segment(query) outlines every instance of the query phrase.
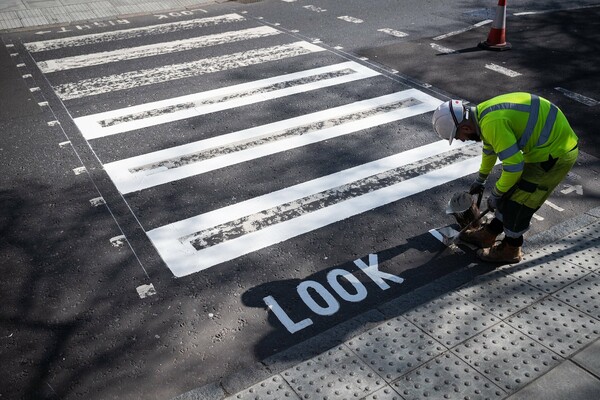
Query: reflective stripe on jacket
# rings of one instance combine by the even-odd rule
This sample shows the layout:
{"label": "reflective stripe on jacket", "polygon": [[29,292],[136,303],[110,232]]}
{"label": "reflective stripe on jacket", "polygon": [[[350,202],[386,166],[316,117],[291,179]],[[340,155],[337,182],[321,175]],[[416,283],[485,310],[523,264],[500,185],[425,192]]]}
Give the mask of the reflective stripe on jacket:
{"label": "reflective stripe on jacket", "polygon": [[479,104],[476,108],[477,112],[477,120],[483,144],[482,161],[479,172],[484,175],[489,175],[498,158],[502,161],[502,173],[496,184],[497,191],[506,193],[519,179],[524,167],[524,163],[534,163],[546,161],[550,155],[555,158],[562,156],[576,146],[578,139],[561,110],[544,98],[528,93],[518,92],[498,96]]}

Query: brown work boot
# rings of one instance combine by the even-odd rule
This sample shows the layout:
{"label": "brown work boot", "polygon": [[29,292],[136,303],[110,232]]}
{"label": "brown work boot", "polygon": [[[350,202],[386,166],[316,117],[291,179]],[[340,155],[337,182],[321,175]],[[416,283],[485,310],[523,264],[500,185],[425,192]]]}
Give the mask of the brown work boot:
{"label": "brown work boot", "polygon": [[498,235],[492,232],[486,225],[482,227],[474,230],[468,230],[460,234],[459,239],[465,242],[470,243],[478,247],[483,248],[488,248],[493,246]]}
{"label": "brown work boot", "polygon": [[521,261],[523,256],[521,246],[514,246],[502,241],[502,242],[489,248],[486,248],[478,250],[477,254],[479,258],[485,261],[493,262],[510,264],[517,263]]}

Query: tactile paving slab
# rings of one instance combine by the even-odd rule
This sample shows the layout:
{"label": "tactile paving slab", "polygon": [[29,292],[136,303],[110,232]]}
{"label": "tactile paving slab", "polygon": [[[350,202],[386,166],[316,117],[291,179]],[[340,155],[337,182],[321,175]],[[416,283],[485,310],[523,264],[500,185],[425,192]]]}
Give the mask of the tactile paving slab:
{"label": "tactile paving slab", "polygon": [[523,387],[548,371],[564,359],[507,324],[501,323],[485,331],[451,350],[454,353],[507,392],[512,393]]}
{"label": "tactile paving slab", "polygon": [[386,386],[371,395],[364,398],[364,400],[403,400],[403,398],[395,391],[391,388]]}
{"label": "tactile paving slab", "polygon": [[546,245],[542,250],[550,254],[557,255],[574,264],[592,270],[596,270],[600,269],[600,222],[596,222],[569,235],[554,243]]}
{"label": "tactile paving slab", "polygon": [[500,399],[506,396],[505,392],[456,356],[450,353],[445,353],[416,370],[411,372],[393,384],[393,388],[406,400],[441,399]]}
{"label": "tactile paving slab", "polygon": [[590,271],[570,263],[561,258],[557,258],[556,255],[544,253],[543,251],[536,251],[530,255],[526,262],[502,267],[502,271],[506,272],[515,277],[547,293],[552,293],[559,290],[585,275],[589,273]]}
{"label": "tactile paving slab", "polygon": [[592,273],[575,282],[569,286],[554,294],[554,296],[573,307],[590,315],[600,320],[600,276]]}
{"label": "tactile paving slab", "polygon": [[463,286],[457,293],[466,298],[471,302],[489,312],[500,318],[505,318],[523,309],[543,297],[547,294],[520,280],[512,276],[507,275],[500,271],[496,271],[479,277],[473,281]]}
{"label": "tactile paving slab", "polygon": [[385,385],[385,381],[375,373],[364,363],[344,344],[336,348],[323,353],[311,359],[285,371],[281,374],[299,396],[303,399],[349,399],[362,398],[380,389]]}
{"label": "tactile paving slab", "polygon": [[228,398],[232,400],[277,400],[282,399],[299,400],[299,398],[281,376],[275,375],[241,392]]}
{"label": "tactile paving slab", "polygon": [[583,313],[552,297],[548,297],[530,306],[522,312],[508,319],[507,322],[534,339],[564,357],[569,356],[600,336],[600,322],[588,315]]}
{"label": "tactile paving slab", "polygon": [[473,336],[499,322],[498,318],[471,303],[455,293],[442,296],[419,307],[405,314],[406,317],[447,347],[451,347]]}
{"label": "tactile paving slab", "polygon": [[447,349],[403,317],[398,317],[366,332],[346,342],[347,346],[353,351],[380,376],[389,382],[432,359]]}

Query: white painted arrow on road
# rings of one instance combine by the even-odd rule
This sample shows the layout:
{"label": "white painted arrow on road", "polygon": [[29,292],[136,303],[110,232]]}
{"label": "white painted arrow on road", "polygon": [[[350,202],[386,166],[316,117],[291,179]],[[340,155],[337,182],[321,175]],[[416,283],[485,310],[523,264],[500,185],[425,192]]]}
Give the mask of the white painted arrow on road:
{"label": "white painted arrow on road", "polygon": [[583,190],[582,185],[572,185],[566,184],[565,186],[566,188],[562,190],[561,189],[561,193],[566,194],[568,194],[574,191],[579,195],[583,195]]}

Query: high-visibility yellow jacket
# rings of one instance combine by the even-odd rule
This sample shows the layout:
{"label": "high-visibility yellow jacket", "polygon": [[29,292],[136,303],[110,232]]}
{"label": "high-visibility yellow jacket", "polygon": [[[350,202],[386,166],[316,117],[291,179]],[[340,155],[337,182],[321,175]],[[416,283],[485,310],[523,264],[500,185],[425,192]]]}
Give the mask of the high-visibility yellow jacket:
{"label": "high-visibility yellow jacket", "polygon": [[502,161],[502,173],[496,184],[496,191],[502,193],[506,192],[518,181],[522,173],[525,163],[536,163],[548,160],[550,156],[557,159],[571,150],[577,145],[578,139],[561,110],[546,99],[529,93],[517,92],[498,96],[477,105],[476,110],[476,118],[483,144],[483,150],[480,174],[486,176],[490,173],[498,158]]}

